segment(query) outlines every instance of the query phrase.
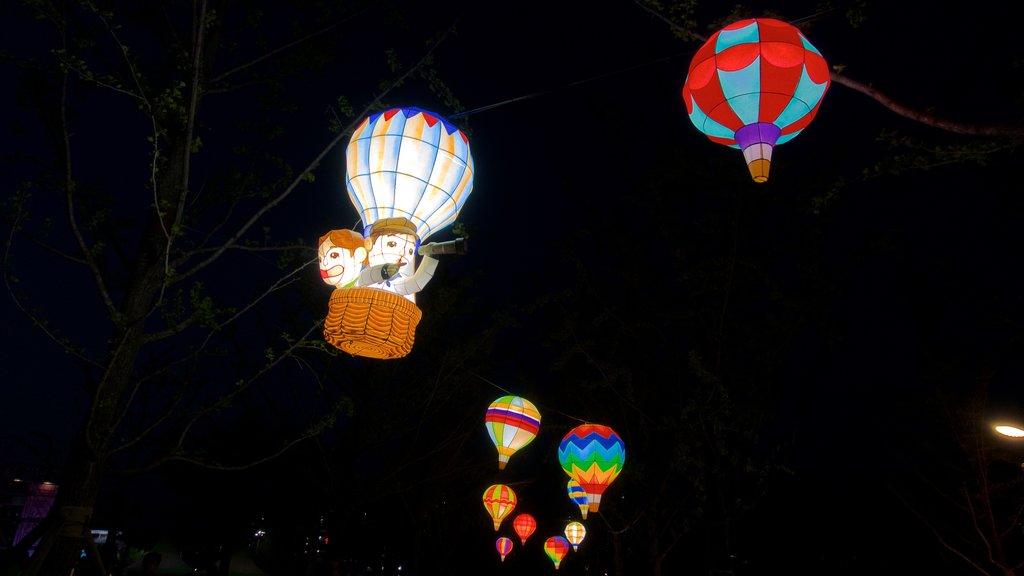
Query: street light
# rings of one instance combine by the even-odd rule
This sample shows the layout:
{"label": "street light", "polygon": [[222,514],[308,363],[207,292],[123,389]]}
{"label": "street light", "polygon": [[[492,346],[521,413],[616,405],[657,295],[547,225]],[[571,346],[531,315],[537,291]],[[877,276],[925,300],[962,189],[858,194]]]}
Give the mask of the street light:
{"label": "street light", "polygon": [[998,433],[1002,435],[1014,438],[1024,438],[1024,430],[1014,425],[1002,424],[994,425],[994,430]]}

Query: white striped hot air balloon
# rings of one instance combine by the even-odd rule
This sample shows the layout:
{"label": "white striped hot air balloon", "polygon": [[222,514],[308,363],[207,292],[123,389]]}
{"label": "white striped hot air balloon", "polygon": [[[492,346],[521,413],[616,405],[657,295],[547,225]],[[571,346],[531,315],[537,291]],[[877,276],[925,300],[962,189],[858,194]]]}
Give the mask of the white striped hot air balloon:
{"label": "white striped hot air balloon", "polygon": [[485,417],[485,425],[489,435],[498,452],[498,468],[503,470],[514,453],[534,440],[539,430],[541,416],[535,405],[530,401],[518,396],[508,395],[497,399],[489,405]]}
{"label": "white striped hot air balloon", "polygon": [[586,535],[586,530],[583,524],[577,521],[573,521],[566,525],[564,532],[567,539],[572,546],[574,551],[578,551],[578,546],[584,539]]}
{"label": "white striped hot air balloon", "polygon": [[368,116],[353,133],[346,150],[348,196],[360,215],[364,228],[369,228],[381,218],[407,218],[416,227],[416,236],[422,241],[437,231],[453,223],[473,189],[474,165],[467,136],[438,114],[413,107],[392,109]]}

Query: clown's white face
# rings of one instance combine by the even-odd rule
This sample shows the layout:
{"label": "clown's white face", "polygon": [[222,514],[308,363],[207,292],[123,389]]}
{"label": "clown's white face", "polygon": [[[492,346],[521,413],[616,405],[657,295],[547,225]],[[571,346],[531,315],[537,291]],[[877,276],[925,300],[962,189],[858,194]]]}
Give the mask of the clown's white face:
{"label": "clown's white face", "polygon": [[397,263],[403,265],[412,265],[415,261],[415,248],[416,236],[409,234],[398,233],[394,234],[384,234],[376,237],[368,255],[369,265]]}
{"label": "clown's white face", "polygon": [[337,246],[327,237],[320,245],[318,250],[320,273],[324,282],[335,287],[340,287],[346,285],[358,276],[360,268],[351,250]]}

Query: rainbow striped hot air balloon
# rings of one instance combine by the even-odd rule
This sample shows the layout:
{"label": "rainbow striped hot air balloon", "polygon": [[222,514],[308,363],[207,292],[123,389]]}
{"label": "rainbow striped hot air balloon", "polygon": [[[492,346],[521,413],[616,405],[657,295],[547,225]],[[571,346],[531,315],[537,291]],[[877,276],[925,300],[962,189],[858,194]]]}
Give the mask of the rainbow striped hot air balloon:
{"label": "rainbow striped hot air balloon", "polygon": [[546,554],[553,562],[556,570],[559,568],[561,562],[569,551],[570,543],[564,537],[558,536],[554,536],[547,539],[544,544],[544,550]]}
{"label": "rainbow striped hot air balloon", "polygon": [[583,424],[572,429],[562,440],[558,449],[558,457],[564,471],[586,491],[590,512],[598,512],[603,492],[618,476],[623,466],[626,454],[623,442],[614,430],[607,426],[595,424]]}
{"label": "rainbow striped hot air balloon", "polygon": [[500,555],[502,563],[505,558],[510,552],[512,550],[513,544],[512,540],[506,537],[499,537],[496,541],[495,545],[498,552]]}
{"label": "rainbow striped hot air balloon", "polygon": [[583,524],[579,522],[573,521],[566,525],[564,532],[567,539],[572,546],[574,551],[578,551],[578,546],[584,539],[586,535],[586,530]]}
{"label": "rainbow striped hot air balloon", "polygon": [[575,503],[579,508],[583,519],[586,519],[589,508],[589,501],[586,492],[575,479],[570,478],[567,483],[567,491],[569,499]]}
{"label": "rainbow striped hot air balloon", "polygon": [[510,514],[514,509],[517,503],[517,497],[515,493],[509,486],[501,484],[495,484],[487,488],[483,495],[483,504],[488,513],[492,517],[495,532],[499,530],[502,520]]}
{"label": "rainbow striped hot air balloon", "polygon": [[497,399],[489,405],[485,417],[485,426],[491,439],[498,451],[498,469],[504,469],[508,462],[511,455],[534,440],[539,430],[541,416],[535,405],[530,401],[518,396],[507,395]]}
{"label": "rainbow striped hot air balloon", "polygon": [[755,18],[735,22],[716,32],[697,52],[691,62],[682,92],[691,122],[712,141],[742,150],[754,182],[765,182],[768,178],[773,147],[797,136],[814,118],[830,82],[829,67],[821,54],[796,27],[775,19]]}
{"label": "rainbow striped hot air balloon", "polygon": [[526,540],[535,531],[537,524],[535,518],[529,514],[524,513],[516,516],[513,521],[513,526],[516,533],[521,539],[521,543],[525,545]]}
{"label": "rainbow striped hot air balloon", "polygon": [[438,114],[413,107],[392,109],[368,116],[353,133],[346,150],[348,196],[367,228],[382,218],[402,217],[412,221],[420,240],[453,223],[473,189],[474,165],[467,136]]}

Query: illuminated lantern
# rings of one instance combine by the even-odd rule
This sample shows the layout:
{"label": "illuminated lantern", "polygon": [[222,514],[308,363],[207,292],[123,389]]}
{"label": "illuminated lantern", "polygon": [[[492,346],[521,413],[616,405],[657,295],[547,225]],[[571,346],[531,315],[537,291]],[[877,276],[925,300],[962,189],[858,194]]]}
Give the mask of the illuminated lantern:
{"label": "illuminated lantern", "polygon": [[417,236],[422,240],[453,222],[473,190],[474,166],[467,136],[438,114],[412,107],[392,109],[369,116],[353,133],[346,150],[348,195],[359,214],[364,226],[372,226],[379,218],[406,217],[414,224]]}
{"label": "illuminated lantern", "polygon": [[510,552],[513,546],[512,540],[506,537],[499,537],[496,541],[496,548],[501,558],[502,563],[505,558]]}
{"label": "illuminated lantern", "polygon": [[553,562],[556,570],[558,569],[561,561],[567,554],[571,545],[564,537],[558,536],[554,536],[547,539],[544,544],[544,550],[546,554]]}
{"label": "illuminated lantern", "polygon": [[572,429],[562,440],[558,449],[558,457],[563,470],[586,491],[590,511],[598,513],[602,494],[621,472],[626,457],[624,444],[618,435],[608,426],[593,424],[583,424]]}
{"label": "illuminated lantern", "polygon": [[572,546],[574,551],[578,551],[578,545],[584,540],[586,533],[586,529],[582,523],[574,521],[566,525],[564,532],[567,539]]}
{"label": "illuminated lantern", "polygon": [[517,497],[514,491],[508,486],[501,484],[497,484],[491,486],[486,489],[483,495],[483,503],[486,510],[493,520],[494,530],[498,532],[502,520],[510,514],[514,509],[517,503]]}
{"label": "illuminated lantern", "polygon": [[[473,161],[466,135],[437,114],[411,107],[392,109],[368,116],[353,132],[346,150],[348,196],[362,219],[368,262],[371,268],[384,264],[397,265],[398,272],[393,276],[374,278],[372,283],[334,290],[324,328],[325,340],[341,350],[356,356],[386,359],[405,357],[411,350],[422,313],[415,303],[415,294],[430,280],[438,263],[433,254],[458,252],[454,243],[421,245],[422,240],[453,222],[473,189]],[[390,254],[390,248],[402,248],[402,254]],[[420,268],[416,266],[416,255],[424,256]],[[326,282],[334,277],[321,273]]]}
{"label": "illuminated lantern", "polygon": [[796,27],[776,19],[756,18],[735,22],[716,32],[697,52],[691,62],[682,92],[690,121],[713,142],[742,150],[753,181],[761,183],[767,180],[774,146],[785,143],[799,134],[814,118],[830,82],[829,67],[821,54]]}
{"label": "illuminated lantern", "polygon": [[513,526],[516,533],[521,539],[521,543],[525,545],[527,538],[534,533],[537,525],[536,521],[532,515],[524,513],[515,517],[513,521]]}
{"label": "illuminated lantern", "polygon": [[488,433],[498,452],[498,469],[504,469],[511,455],[534,440],[538,432],[541,419],[540,413],[532,402],[521,397],[508,395],[499,398],[490,404],[485,415],[485,423]]}
{"label": "illuminated lantern", "polygon": [[567,483],[567,491],[569,499],[575,503],[579,508],[583,519],[586,519],[589,508],[589,502],[586,492],[575,479],[570,478]]}

